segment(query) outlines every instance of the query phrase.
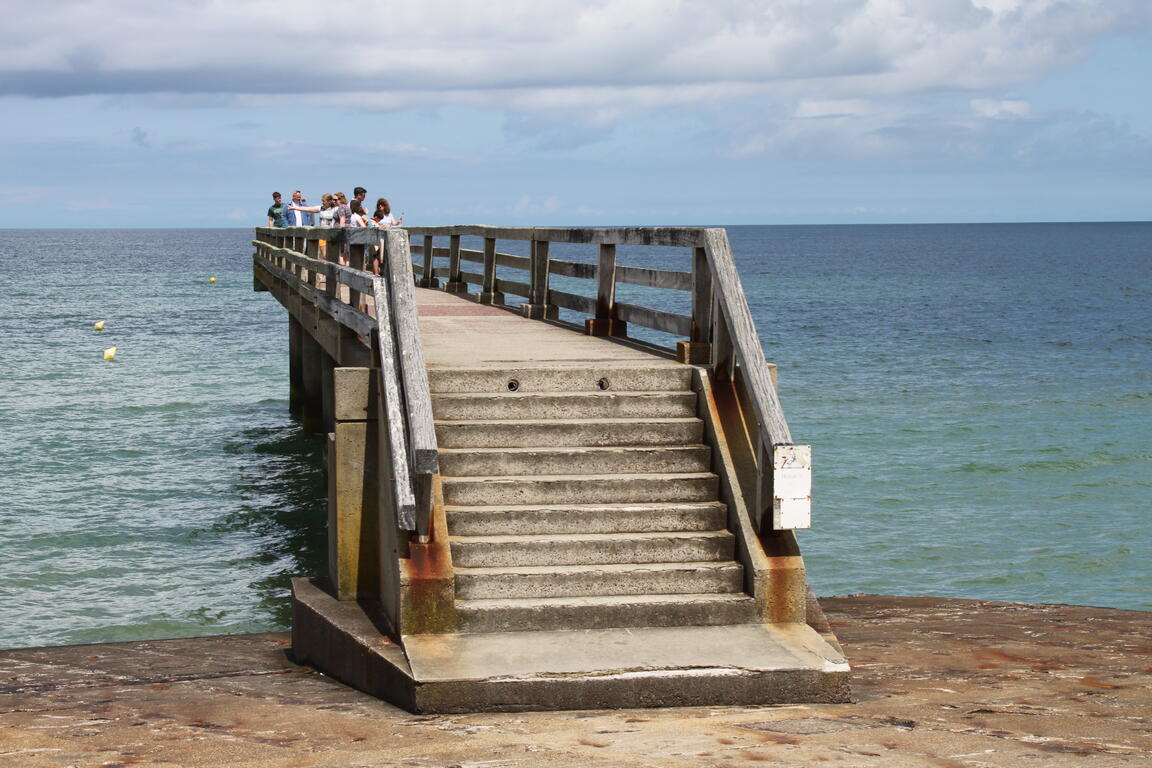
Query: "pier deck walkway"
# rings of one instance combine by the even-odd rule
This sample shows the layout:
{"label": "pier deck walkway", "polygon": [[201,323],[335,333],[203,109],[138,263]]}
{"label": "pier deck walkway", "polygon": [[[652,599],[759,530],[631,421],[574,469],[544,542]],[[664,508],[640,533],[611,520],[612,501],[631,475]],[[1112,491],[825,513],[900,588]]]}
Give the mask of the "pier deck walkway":
{"label": "pier deck walkway", "polygon": [[555,364],[562,366],[593,363],[628,364],[675,367],[676,361],[624,341],[574,333],[571,329],[527,319],[499,307],[489,306],[435,289],[416,288],[415,295],[425,361],[429,367],[500,367]]}

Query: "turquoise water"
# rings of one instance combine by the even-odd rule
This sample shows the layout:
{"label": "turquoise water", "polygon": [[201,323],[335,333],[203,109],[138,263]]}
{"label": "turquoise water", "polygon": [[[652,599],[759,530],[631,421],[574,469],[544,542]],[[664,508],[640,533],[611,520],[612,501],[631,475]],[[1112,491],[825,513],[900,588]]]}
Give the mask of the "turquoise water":
{"label": "turquoise water", "polygon": [[[780,364],[782,399],[796,440],[813,443],[816,459],[814,529],[800,535],[811,578],[820,595],[862,591],[1075,603],[1152,609],[1152,537],[1147,520],[1152,485],[1152,225],[1148,224],[734,227],[729,232],[769,359]],[[0,353],[5,364],[0,412],[0,647],[255,631],[287,626],[287,577],[321,572],[324,556],[324,490],[321,441],[305,434],[287,414],[287,330],[285,314],[271,297],[251,292],[249,231],[243,230],[6,231],[0,242]],[[102,360],[103,348],[118,346],[115,362]]]}

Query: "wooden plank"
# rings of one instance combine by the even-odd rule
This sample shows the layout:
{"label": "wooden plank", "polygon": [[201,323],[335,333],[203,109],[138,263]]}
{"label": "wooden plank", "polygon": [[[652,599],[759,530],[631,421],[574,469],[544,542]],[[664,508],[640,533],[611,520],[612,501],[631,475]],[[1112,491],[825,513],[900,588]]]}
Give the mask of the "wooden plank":
{"label": "wooden plank", "polygon": [[571,243],[645,245],[683,247],[697,247],[703,244],[703,229],[683,227],[567,228],[496,227],[491,226],[439,226],[435,227],[409,227],[408,231],[416,235],[458,235],[521,241],[546,240],[552,242]]}
{"label": "wooden plank", "polygon": [[301,227],[274,228],[258,227],[254,230],[259,234],[263,234],[278,238],[287,236],[301,238],[308,240],[324,240],[328,242],[344,242],[347,232],[345,228]]}
{"label": "wooden plank", "polygon": [[568,309],[592,315],[596,313],[597,301],[589,297],[573,294],[552,289],[548,293],[548,303]]}
{"label": "wooden plank", "polygon": [[675,335],[687,337],[691,331],[691,317],[635,305],[618,302],[615,305],[615,319]]}
{"label": "wooden plank", "polygon": [[719,305],[719,299],[713,293],[713,308],[711,313],[713,318],[712,329],[712,345],[711,356],[715,379],[719,382],[728,382],[734,378],[735,357],[730,336],[723,312]]}
{"label": "wooden plank", "polygon": [[547,295],[549,270],[549,242],[545,240],[533,240],[531,247],[530,291],[529,298],[532,304],[545,304]]}
{"label": "wooden plank", "polygon": [[553,274],[582,279],[596,279],[597,274],[596,265],[585,263],[550,259],[549,264],[549,272]]}
{"label": "wooden plank", "polygon": [[432,486],[432,478],[439,473],[437,446],[432,411],[431,399],[419,328],[413,282],[409,277],[411,266],[408,235],[402,231],[390,231],[384,236],[382,245],[387,274],[377,282],[388,284],[387,296],[392,302],[392,320],[401,385],[403,389],[409,452],[407,459],[411,472],[414,511],[412,528],[422,540],[426,540],[430,531],[433,497],[428,491]]}
{"label": "wooden plank", "polygon": [[616,246],[612,244],[601,244],[599,248],[597,271],[598,288],[595,314],[598,319],[610,319],[614,318],[616,262]]}
{"label": "wooden plank", "polygon": [[531,258],[527,257],[498,252],[495,255],[497,266],[530,271],[531,267]]}
{"label": "wooden plank", "polygon": [[[319,240],[306,240],[305,244],[304,257],[318,262],[322,261],[320,257],[321,253]],[[318,285],[318,276],[316,272],[307,268],[303,275],[308,283],[314,286]]]}
{"label": "wooden plank", "polygon": [[463,271],[459,273],[460,280],[467,283],[482,286],[484,282],[484,277],[481,273],[467,272]]}
{"label": "wooden plank", "polygon": [[320,290],[302,281],[291,272],[275,265],[269,260],[263,260],[261,266],[267,271],[282,280],[306,300],[315,305],[340,324],[362,336],[367,336],[375,325],[375,320],[368,314],[346,304]]}
{"label": "wooden plank", "polygon": [[459,277],[461,258],[461,237],[458,235],[451,235],[449,249],[449,263],[448,282],[461,282]]}
{"label": "wooden plank", "polygon": [[496,268],[496,238],[486,238],[483,263],[484,267],[484,276],[482,284],[482,291],[489,294],[495,292]]}
{"label": "wooden plank", "polygon": [[693,283],[692,308],[693,328],[691,338],[693,342],[707,343],[710,339],[712,320],[712,279],[704,248],[694,248],[693,253]]}
{"label": "wooden plank", "polygon": [[[516,269],[530,270],[531,264],[531,260],[527,257],[504,253],[496,252],[494,255],[496,261],[496,265]],[[460,255],[461,260],[470,262],[483,263],[484,259],[484,252],[475,250],[461,248]]]}
{"label": "wooden plank", "polygon": [[728,329],[736,359],[742,367],[758,421],[766,429],[770,443],[792,445],[792,437],[775,390],[771,385],[767,365],[734,261],[725,231],[721,229],[706,229],[704,246],[713,279],[713,289]]}
{"label": "wooden plank", "polygon": [[372,274],[368,272],[329,261],[311,257],[285,248],[281,248],[265,244],[261,244],[256,247],[265,249],[269,256],[283,259],[296,265],[323,275],[331,282],[338,282],[363,293],[370,293],[372,289]]}
{"label": "wooden plank", "polygon": [[388,277],[394,312],[393,319],[400,356],[401,368],[413,455],[413,468],[416,473],[438,473],[438,456],[430,394],[419,327],[413,282],[407,276],[407,266],[410,262],[407,236],[401,231],[388,231],[384,242],[390,270]]}
{"label": "wooden plank", "polygon": [[[364,272],[367,246],[360,244],[350,244],[348,247],[349,258],[348,256],[349,267],[362,273],[368,274]],[[348,305],[359,308],[362,304],[361,291],[351,287],[348,298]],[[346,282],[342,279],[342,274],[337,272],[337,278],[342,283]]]}
{"label": "wooden plank", "polygon": [[[377,310],[377,324],[374,340],[378,346],[379,364],[379,390],[383,405],[383,419],[377,421],[384,425],[387,433],[391,476],[398,527],[403,530],[416,531],[416,505],[408,465],[408,453],[404,416],[401,406],[401,395],[399,375],[387,281],[381,278],[374,285],[374,298]],[[382,487],[388,485],[386,476],[379,482]]]}
{"label": "wooden plank", "polygon": [[424,238],[424,245],[422,249],[424,271],[423,269],[424,278],[431,278],[434,267],[434,258],[435,254],[434,239],[432,235],[426,235]]}
{"label": "wooden plank", "polygon": [[689,291],[693,289],[693,282],[691,273],[686,272],[618,265],[616,269],[616,281],[621,283],[673,290]]}
{"label": "wooden plank", "polygon": [[496,291],[504,293],[509,293],[527,298],[531,297],[533,289],[531,285],[523,282],[506,280],[497,278],[495,282],[495,287]]}
{"label": "wooden plank", "polygon": [[351,245],[368,245],[375,246],[379,244],[381,236],[381,230],[374,227],[356,227],[343,230],[338,229],[334,231],[342,232],[343,241]]}

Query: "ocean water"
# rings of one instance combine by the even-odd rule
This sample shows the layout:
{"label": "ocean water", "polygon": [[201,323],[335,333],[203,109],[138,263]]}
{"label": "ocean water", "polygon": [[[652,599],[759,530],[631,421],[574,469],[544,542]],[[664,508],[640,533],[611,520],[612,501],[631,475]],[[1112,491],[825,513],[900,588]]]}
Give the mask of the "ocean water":
{"label": "ocean water", "polygon": [[[814,528],[799,537],[817,594],[873,592],[1152,608],[1152,267],[1152,223],[1003,225],[731,227],[728,231],[768,358],[779,365],[781,396],[795,439],[815,446]],[[287,322],[275,299],[251,291],[249,230],[5,230],[0,240],[0,563],[0,647],[260,631],[288,626],[288,577],[320,573],[325,565],[322,442],[304,433],[287,412]],[[115,362],[102,360],[103,349],[118,346]]]}

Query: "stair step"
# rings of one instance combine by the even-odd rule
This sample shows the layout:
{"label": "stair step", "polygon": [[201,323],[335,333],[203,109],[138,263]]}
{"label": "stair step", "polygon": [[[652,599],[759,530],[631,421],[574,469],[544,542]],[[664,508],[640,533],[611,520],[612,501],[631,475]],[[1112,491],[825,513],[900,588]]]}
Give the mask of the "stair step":
{"label": "stair step", "polygon": [[457,600],[456,607],[463,632],[543,631],[573,629],[585,630],[630,627],[708,626],[757,623],[755,600],[743,593],[717,594],[632,595],[550,598],[522,598]]}
{"label": "stair step", "polygon": [[445,506],[448,528],[452,535],[473,536],[512,534],[614,533],[658,531],[709,531],[725,528],[728,508],[722,503],[713,501],[688,503],[606,504],[558,504],[490,506]]}
{"label": "stair step", "polygon": [[707,472],[710,468],[710,448],[703,445],[687,446],[631,446],[534,448],[485,448],[443,449],[438,453],[442,475],[450,476],[594,474]]}
{"label": "stair step", "polygon": [[495,598],[628,595],[645,594],[673,594],[730,593],[741,592],[743,588],[743,567],[735,562],[693,562],[615,565],[539,566],[488,568],[455,568],[456,597],[461,600]]}
{"label": "stair step", "polygon": [[430,367],[428,371],[430,390],[433,394],[448,393],[505,393],[510,391],[508,384],[514,380],[517,392],[678,391],[685,391],[691,388],[692,367],[668,362],[660,365],[610,365],[589,361],[578,365],[516,368],[503,365],[491,369],[475,368]]}
{"label": "stair step", "polygon": [[[491,712],[687,706],[716,707],[852,701],[849,667],[843,655],[805,624],[746,623],[742,625],[621,628],[576,631],[474,632],[443,635],[417,635],[404,637],[404,650],[415,684],[416,709],[422,712]],[[634,759],[628,763],[669,763],[656,757],[647,761]],[[361,655],[364,648],[345,643],[349,649]],[[692,764],[717,764],[713,761],[688,761]]]}
{"label": "stair step", "polygon": [[453,505],[474,505],[567,503],[584,504],[620,502],[686,502],[715,500],[718,492],[718,477],[711,473],[652,473],[647,474],[506,476],[458,477],[442,476],[444,504]]}
{"label": "stair step", "polygon": [[728,531],[668,532],[621,534],[609,533],[589,534],[513,535],[450,537],[453,565],[463,567],[491,567],[588,564],[625,564],[714,561],[732,561],[734,554],[734,537]]}
{"label": "stair step", "polygon": [[598,418],[667,418],[696,416],[696,392],[619,392],[613,391],[549,393],[516,391],[500,393],[454,393],[436,394],[432,396],[432,407],[435,418],[456,420],[564,418],[569,419]]}
{"label": "stair step", "polygon": [[696,418],[672,418],[658,419],[641,418],[637,419],[555,419],[543,420],[527,419],[505,420],[442,420],[435,423],[438,445],[442,448],[500,447],[579,447],[669,445],[694,445],[702,443],[703,422]]}

